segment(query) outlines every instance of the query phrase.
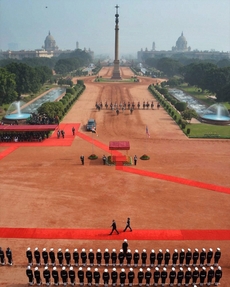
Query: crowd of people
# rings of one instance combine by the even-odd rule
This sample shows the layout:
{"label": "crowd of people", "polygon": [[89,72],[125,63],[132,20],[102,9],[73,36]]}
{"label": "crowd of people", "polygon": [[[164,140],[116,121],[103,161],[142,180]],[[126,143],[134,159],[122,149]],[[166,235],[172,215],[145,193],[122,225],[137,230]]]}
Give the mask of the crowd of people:
{"label": "crowd of people", "polygon": [[[108,103],[109,102],[105,101],[104,105],[103,102],[96,102],[95,106],[98,111],[99,109],[99,111],[104,108],[118,111],[116,110],[125,110],[144,109],[151,109],[153,110],[155,106],[154,103],[154,101],[148,102],[150,101],[143,101],[142,103],[138,101],[136,104],[133,100],[133,102],[119,102],[121,103],[114,102]],[[159,103],[156,103],[156,104],[157,109],[161,108],[160,107]]]}
{"label": "crowd of people", "polygon": [[6,132],[0,133],[0,142],[29,142],[38,141],[40,142],[49,137],[49,132],[43,131],[35,132],[34,130],[33,132],[29,131],[26,131],[22,132]]}
{"label": "crowd of people", "polygon": [[[80,250],[76,249],[71,253],[69,249],[62,250],[60,247],[56,253],[52,247],[48,252],[45,247],[41,252],[37,247],[32,251],[29,247],[26,252],[28,262],[28,266],[26,270],[30,285],[34,284],[34,279],[37,285],[41,284],[44,279],[46,286],[50,285],[52,280],[54,285],[58,285],[61,281],[65,286],[69,283],[72,285],[78,284],[91,286],[93,284],[97,287],[100,283],[106,287],[109,283],[113,286],[119,285],[122,286],[127,285],[131,287],[135,284],[148,286],[165,286],[166,282],[170,286],[182,286],[183,283],[186,286],[199,284],[199,286],[215,284],[217,286],[222,276],[222,270],[218,263],[222,255],[219,247],[214,252],[211,247],[207,252],[204,247],[200,252],[196,247],[193,251],[189,248],[187,250],[181,249],[179,252],[176,248],[172,254],[167,248],[164,253],[160,248],[156,253],[153,249],[148,252],[144,249],[140,252],[136,249],[133,253],[129,248],[126,238],[123,242],[120,250],[112,249],[111,251],[107,248],[103,251],[97,249],[94,253],[93,249],[89,249],[88,252],[84,248]],[[36,265],[35,269],[31,270],[34,263]],[[45,265],[43,269],[39,270],[42,264]]]}

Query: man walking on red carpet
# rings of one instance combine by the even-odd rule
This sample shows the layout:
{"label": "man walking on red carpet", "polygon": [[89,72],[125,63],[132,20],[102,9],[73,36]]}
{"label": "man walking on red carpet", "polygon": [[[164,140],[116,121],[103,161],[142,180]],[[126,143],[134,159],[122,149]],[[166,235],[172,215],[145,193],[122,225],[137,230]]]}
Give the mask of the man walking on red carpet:
{"label": "man walking on red carpet", "polygon": [[112,226],[112,230],[110,234],[108,235],[112,235],[114,230],[115,231],[116,231],[118,235],[119,233],[117,229],[115,220],[113,220],[112,223],[111,228]]}

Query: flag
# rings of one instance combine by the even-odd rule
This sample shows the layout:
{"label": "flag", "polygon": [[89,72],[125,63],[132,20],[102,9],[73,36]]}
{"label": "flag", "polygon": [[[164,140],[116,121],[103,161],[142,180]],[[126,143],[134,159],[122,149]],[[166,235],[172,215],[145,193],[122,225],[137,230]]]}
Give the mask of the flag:
{"label": "flag", "polygon": [[146,134],[150,139],[150,134],[148,128],[148,126],[146,126]]}

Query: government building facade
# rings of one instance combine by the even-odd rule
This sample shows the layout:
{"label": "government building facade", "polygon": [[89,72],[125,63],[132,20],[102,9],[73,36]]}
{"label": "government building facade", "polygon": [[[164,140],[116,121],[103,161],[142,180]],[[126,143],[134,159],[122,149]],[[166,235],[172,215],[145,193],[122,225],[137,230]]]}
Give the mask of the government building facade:
{"label": "government building facade", "polygon": [[[50,32],[49,32],[45,39],[44,44],[44,46],[42,46],[42,49],[28,50],[13,51],[9,50],[5,51],[0,51],[1,60],[2,59],[16,59],[20,60],[24,58],[30,58],[45,57],[49,58],[54,57],[58,57],[60,54],[65,53],[70,53],[74,51],[72,50],[60,50],[56,44],[56,42],[54,38],[51,34]],[[90,54],[93,60],[94,56],[94,52],[89,49],[84,48],[84,51]],[[77,41],[76,45],[76,49],[79,49],[79,45]]]}
{"label": "government building facade", "polygon": [[142,62],[146,60],[145,59],[149,58],[172,57],[176,55],[176,53],[179,57],[180,55],[188,58],[195,59],[202,59],[200,60],[209,59],[219,60],[223,59],[230,58],[230,53],[226,52],[210,51],[202,51],[194,50],[192,51],[191,47],[187,45],[187,41],[185,37],[182,32],[180,37],[176,40],[176,45],[172,47],[172,49],[168,51],[157,51],[155,48],[155,42],[152,43],[152,48],[151,50],[145,49],[146,50],[141,49],[141,50],[137,52],[137,55],[138,61]]}

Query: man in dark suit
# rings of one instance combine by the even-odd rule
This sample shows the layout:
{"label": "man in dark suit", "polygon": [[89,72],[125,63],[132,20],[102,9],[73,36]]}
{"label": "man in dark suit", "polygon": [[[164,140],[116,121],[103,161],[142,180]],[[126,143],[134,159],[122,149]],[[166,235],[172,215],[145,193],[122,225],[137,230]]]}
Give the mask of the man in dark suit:
{"label": "man in dark suit", "polygon": [[119,233],[117,229],[115,220],[113,220],[112,223],[111,228],[112,226],[112,230],[110,234],[108,235],[112,235],[114,230],[115,231],[116,231],[118,235]]}

